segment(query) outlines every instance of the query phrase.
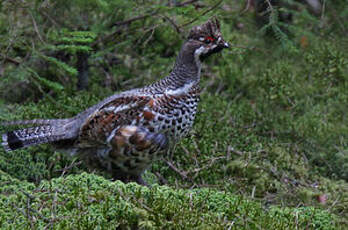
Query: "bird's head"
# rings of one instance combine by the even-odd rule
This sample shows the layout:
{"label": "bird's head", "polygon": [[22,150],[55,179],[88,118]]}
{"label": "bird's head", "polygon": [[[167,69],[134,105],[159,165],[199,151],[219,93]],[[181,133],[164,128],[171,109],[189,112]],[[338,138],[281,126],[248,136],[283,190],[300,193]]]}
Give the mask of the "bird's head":
{"label": "bird's head", "polygon": [[217,18],[214,17],[203,24],[192,28],[189,33],[187,43],[194,51],[195,58],[197,58],[201,61],[209,56],[214,53],[220,52],[223,48],[229,48],[229,44],[223,39],[220,29],[220,24]]}

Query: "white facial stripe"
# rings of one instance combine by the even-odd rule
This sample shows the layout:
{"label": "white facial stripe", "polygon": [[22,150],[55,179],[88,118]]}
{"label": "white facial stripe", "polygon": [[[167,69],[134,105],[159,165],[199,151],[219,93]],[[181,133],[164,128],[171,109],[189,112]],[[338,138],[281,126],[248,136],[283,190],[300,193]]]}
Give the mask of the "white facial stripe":
{"label": "white facial stripe", "polygon": [[201,47],[194,51],[196,52],[194,54],[195,58],[196,58],[200,56],[200,54],[207,52],[206,51],[205,47],[203,46],[199,46]]}
{"label": "white facial stripe", "polygon": [[198,76],[200,76],[201,67],[201,63],[200,58],[199,58],[202,53],[206,53],[208,50],[203,46],[202,46],[196,50],[195,51],[194,56],[195,60],[198,70]]}

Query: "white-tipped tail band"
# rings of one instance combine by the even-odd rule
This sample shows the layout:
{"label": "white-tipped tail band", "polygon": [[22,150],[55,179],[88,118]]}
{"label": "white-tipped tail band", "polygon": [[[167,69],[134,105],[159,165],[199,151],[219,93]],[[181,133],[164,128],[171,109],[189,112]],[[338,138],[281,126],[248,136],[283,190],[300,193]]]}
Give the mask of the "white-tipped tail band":
{"label": "white-tipped tail band", "polygon": [[7,139],[8,139],[7,134],[3,134],[2,137],[2,145],[6,152],[7,150],[7,152],[12,150],[11,149],[10,147],[9,147]]}

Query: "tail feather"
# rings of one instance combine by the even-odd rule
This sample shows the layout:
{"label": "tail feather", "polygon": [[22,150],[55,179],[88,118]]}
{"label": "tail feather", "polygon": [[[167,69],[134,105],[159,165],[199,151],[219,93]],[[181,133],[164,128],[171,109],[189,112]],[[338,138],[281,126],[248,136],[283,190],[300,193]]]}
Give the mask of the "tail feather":
{"label": "tail feather", "polygon": [[44,143],[51,142],[62,139],[64,136],[64,134],[59,134],[59,132],[55,131],[55,128],[49,125],[44,126],[40,126],[27,128],[8,132],[2,135],[2,145],[6,151],[10,151],[15,150],[21,148]]}
{"label": "tail feather", "polygon": [[1,125],[22,125],[33,124],[37,126],[16,130],[8,132],[2,135],[2,145],[6,151],[12,151],[21,148],[39,144],[58,141],[72,139],[76,138],[78,134],[80,125],[80,120],[76,120],[73,118],[69,119],[63,119],[41,120],[16,121],[12,122],[8,122]]}
{"label": "tail feather", "polygon": [[0,123],[1,126],[6,126],[23,125],[27,125],[31,124],[38,125],[51,125],[64,122],[65,121],[69,119],[35,119],[33,120],[25,120],[9,121],[5,121]]}
{"label": "tail feather", "polygon": [[[7,133],[2,135],[2,145],[7,152],[13,150],[13,149],[17,149],[23,147],[23,146],[20,141],[16,136],[13,136],[13,132],[9,132]],[[8,142],[8,139],[12,139],[12,141]]]}

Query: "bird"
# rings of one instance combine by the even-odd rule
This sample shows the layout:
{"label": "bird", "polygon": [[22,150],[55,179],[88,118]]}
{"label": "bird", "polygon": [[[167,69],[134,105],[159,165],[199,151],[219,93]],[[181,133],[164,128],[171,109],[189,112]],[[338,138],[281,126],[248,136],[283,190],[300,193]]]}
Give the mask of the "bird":
{"label": "bird", "polygon": [[135,182],[139,184],[146,185],[142,177],[144,171],[150,167],[154,161],[166,156],[171,148],[189,133],[193,125],[200,96],[200,90],[199,85],[202,62],[212,54],[217,53],[230,46],[222,36],[219,20],[214,16],[201,25],[192,27],[178,54],[172,71],[165,77],[145,87],[128,90],[108,97],[100,102],[71,118],[61,119],[41,119],[3,122],[3,126],[18,125],[31,125],[31,127],[15,130],[2,134],[2,146],[7,152],[26,147],[50,142],[57,149],[77,157],[90,169],[103,171],[109,173],[114,180],[120,180],[124,182]]}

